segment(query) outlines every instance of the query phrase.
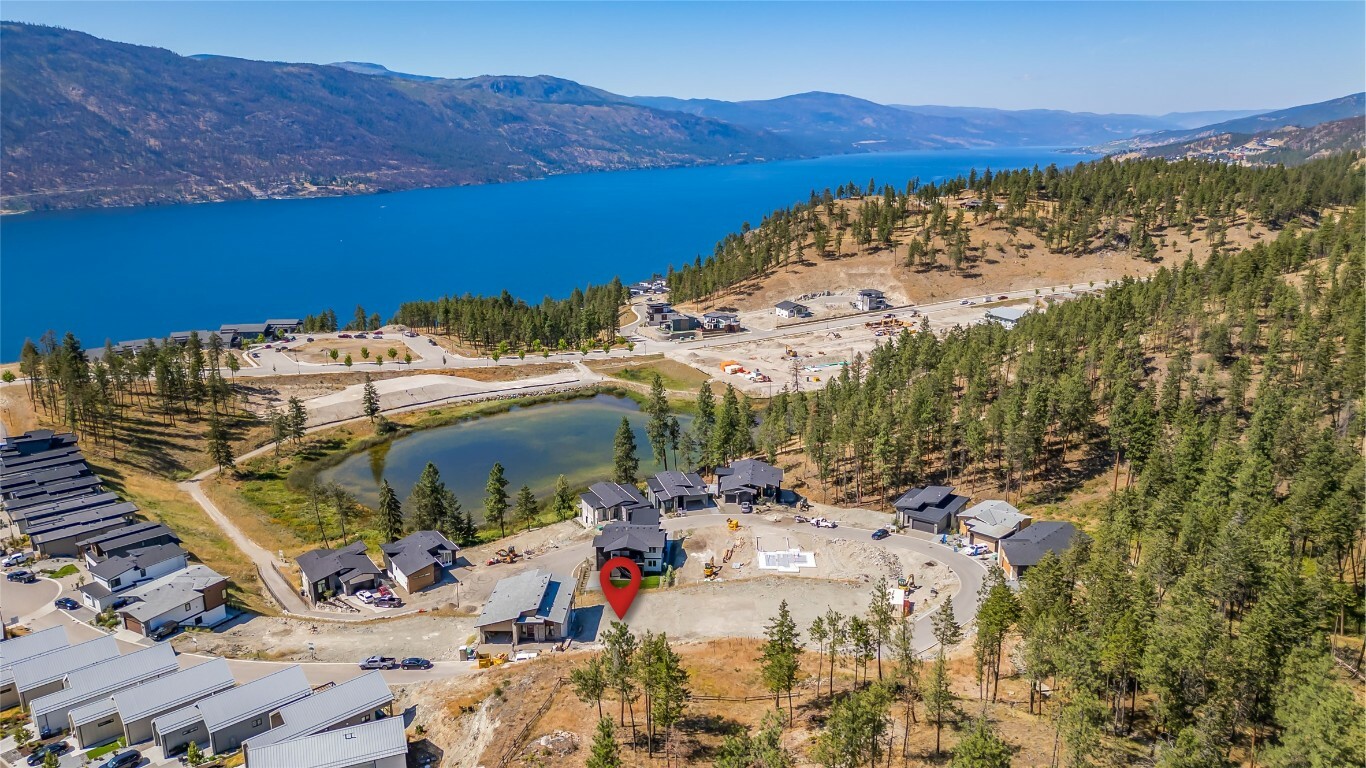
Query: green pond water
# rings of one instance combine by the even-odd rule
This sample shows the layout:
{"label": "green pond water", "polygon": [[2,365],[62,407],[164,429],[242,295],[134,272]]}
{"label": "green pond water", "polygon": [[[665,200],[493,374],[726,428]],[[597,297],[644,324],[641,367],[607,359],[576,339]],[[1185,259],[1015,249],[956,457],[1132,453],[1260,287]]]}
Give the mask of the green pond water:
{"label": "green pond water", "polygon": [[[319,474],[322,482],[335,482],[352,491],[361,502],[373,508],[377,503],[379,481],[384,478],[393,486],[400,499],[405,501],[427,462],[435,462],[446,485],[454,492],[464,508],[480,516],[488,474],[494,462],[503,463],[510,498],[525,483],[543,500],[552,493],[558,476],[564,474],[573,488],[610,478],[613,468],[613,440],[623,415],[634,428],[642,478],[663,468],[652,461],[650,445],[644,431],[647,417],[630,398],[599,394],[594,397],[515,408],[511,411],[437,428],[419,431],[353,456]],[[680,414],[679,419],[685,428],[690,418]]]}

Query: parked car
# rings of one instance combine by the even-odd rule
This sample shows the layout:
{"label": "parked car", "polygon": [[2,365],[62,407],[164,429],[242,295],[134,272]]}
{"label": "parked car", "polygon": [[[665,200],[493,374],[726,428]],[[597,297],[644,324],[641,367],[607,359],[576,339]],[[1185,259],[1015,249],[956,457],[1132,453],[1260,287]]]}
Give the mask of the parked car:
{"label": "parked car", "polygon": [[793,517],[794,522],[799,523],[807,523],[811,520],[806,516],[798,514]]}
{"label": "parked car", "polygon": [[141,762],[142,756],[139,751],[130,749],[118,752],[97,768],[130,768],[137,765]]}
{"label": "parked car", "polygon": [[354,334],[353,338],[358,339],[366,339],[368,338],[367,334],[363,333]]}
{"label": "parked car", "polygon": [[56,755],[60,755],[71,748],[65,741],[58,741],[41,746],[34,750],[27,759],[27,765],[32,766],[41,765],[49,754]]}
{"label": "parked car", "polygon": [[359,668],[367,670],[390,670],[399,668],[399,661],[393,657],[372,656],[359,663]]}
{"label": "parked car", "polygon": [[823,517],[818,517],[811,520],[812,525],[818,528],[830,528],[832,529],[837,527],[838,524]]}
{"label": "parked car", "polygon": [[314,337],[310,336],[307,336],[305,340],[310,343],[314,341]]}
{"label": "parked car", "polygon": [[361,600],[363,603],[370,604],[376,600],[377,596],[375,593],[369,590],[361,590],[356,592],[354,596]]}
{"label": "parked car", "polygon": [[66,610],[77,610],[80,606],[78,602],[72,598],[68,597],[61,597],[54,601],[54,605],[59,608]]}
{"label": "parked car", "polygon": [[894,313],[887,313],[882,317],[885,319],[889,319],[894,317]]}
{"label": "parked car", "polygon": [[1006,295],[1000,295],[999,297],[998,295],[998,300],[1003,301],[1008,300],[1008,296]]}
{"label": "parked car", "polygon": [[382,333],[378,332],[374,332],[372,335],[372,338],[377,339],[382,339],[383,337]]}
{"label": "parked car", "polygon": [[177,622],[172,621],[159,625],[146,635],[153,640],[158,641],[163,640],[173,635],[180,628]]}
{"label": "parked car", "polygon": [[403,603],[401,599],[393,595],[377,597],[374,602],[374,606],[378,608],[393,608],[402,607]]}
{"label": "parked car", "polygon": [[972,303],[970,300],[965,299],[961,301],[960,300],[960,305],[968,305]]}
{"label": "parked car", "polygon": [[351,334],[347,333],[342,333],[338,334],[338,339],[348,339],[352,338]]}
{"label": "parked car", "polygon": [[8,573],[6,579],[11,582],[26,583],[32,583],[36,581],[36,576],[30,571],[22,569]]}
{"label": "parked car", "polygon": [[437,342],[433,339],[428,339],[429,344],[435,346],[437,345]]}
{"label": "parked car", "polygon": [[872,540],[880,540],[890,537],[890,532],[885,528],[876,529],[872,534]]}
{"label": "parked car", "polygon": [[23,552],[19,552],[9,555],[3,562],[3,567],[12,567],[24,563],[28,558],[28,554]]}
{"label": "parked car", "polygon": [[752,513],[753,509],[751,502],[742,502],[740,505],[740,511],[745,514]]}
{"label": "parked car", "polygon": [[411,657],[401,660],[400,669],[431,669],[433,665],[432,662],[424,658],[416,657]]}
{"label": "parked car", "polygon": [[273,347],[273,343],[268,343],[264,345],[264,348],[269,349]]}

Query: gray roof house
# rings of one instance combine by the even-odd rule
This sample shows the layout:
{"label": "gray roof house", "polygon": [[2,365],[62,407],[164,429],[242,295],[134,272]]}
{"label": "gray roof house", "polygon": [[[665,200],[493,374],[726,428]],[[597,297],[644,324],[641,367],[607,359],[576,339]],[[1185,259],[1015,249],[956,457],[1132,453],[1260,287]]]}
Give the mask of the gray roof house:
{"label": "gray roof house", "polygon": [[794,302],[785,300],[777,303],[775,307],[776,314],[780,317],[788,318],[801,317],[809,315],[810,311],[808,307]]}
{"label": "gray roof house", "polygon": [[482,644],[511,642],[514,647],[521,641],[538,642],[557,640],[566,635],[573,606],[573,585],[563,581],[544,571],[533,570],[499,580],[476,622]]}
{"label": "gray roof house", "polygon": [[1030,308],[1026,306],[1006,306],[1004,307],[995,307],[987,309],[985,313],[986,319],[997,323],[1008,329],[1013,328],[1030,313]]}
{"label": "gray roof house", "polygon": [[771,498],[776,500],[780,495],[783,476],[782,470],[763,461],[752,459],[743,459],[734,462],[728,466],[718,468],[714,471],[718,478],[718,494],[723,501],[733,503],[752,502],[761,498]]}
{"label": "gray roof house", "polygon": [[205,565],[195,564],[141,585],[123,593],[131,602],[118,610],[125,628],[147,635],[165,624],[173,622],[182,626],[214,626],[227,619],[226,593],[227,579]]}
{"label": "gray roof house", "polygon": [[393,717],[349,726],[267,746],[255,747],[248,751],[246,768],[406,768],[408,745],[402,717]]}
{"label": "gray roof house", "polygon": [[692,510],[705,508],[710,500],[706,484],[696,472],[685,473],[680,471],[665,471],[656,474],[646,481],[646,495],[657,509],[666,512]]}
{"label": "gray roof house", "polygon": [[136,744],[153,739],[153,719],[159,716],[171,712],[197,700],[233,688],[234,679],[226,659],[216,658],[211,660],[114,693],[109,697],[72,710],[69,714],[71,731],[81,749],[88,749],[123,737],[125,744]]}
{"label": "gray roof house", "polygon": [[997,551],[1000,541],[1029,526],[1032,518],[1021,513],[1016,507],[1002,500],[986,500],[958,513],[960,532],[967,536],[970,544],[982,544],[989,547],[992,551]]}
{"label": "gray roof house", "polygon": [[134,522],[125,527],[79,541],[78,545],[85,554],[87,565],[92,567],[104,559],[122,554],[135,548],[168,543],[181,543],[179,537],[165,524],[153,522]]}
{"label": "gray roof house", "polygon": [[195,703],[156,718],[153,722],[156,743],[168,756],[186,750],[190,741],[195,741],[206,754],[216,754],[234,751],[247,739],[268,730],[269,714],[310,695],[312,691],[301,666],[293,665],[251,682],[202,699]]}
{"label": "gray roof house", "polygon": [[955,494],[952,487],[938,486],[910,489],[893,503],[900,524],[913,530],[934,534],[950,533],[956,526],[956,515],[968,502],[968,497]]}
{"label": "gray roof house", "polygon": [[19,697],[13,671],[14,666],[29,659],[33,659],[70,647],[64,626],[56,626],[47,629],[6,640],[0,642],[0,710],[11,709],[19,704]]}
{"label": "gray roof house", "polygon": [[252,761],[255,750],[324,732],[383,718],[391,714],[393,695],[380,672],[372,671],[348,681],[293,702],[270,714],[270,729],[245,741],[244,746],[248,762]]}
{"label": "gray roof house", "polygon": [[117,643],[112,636],[104,636],[75,645],[50,651],[44,654],[27,658],[14,664],[11,670],[16,690],[21,703],[26,706],[36,699],[63,688],[63,680],[67,674],[118,656],[119,652]]}
{"label": "gray roof house", "polygon": [[662,572],[668,543],[667,534],[658,525],[638,524],[618,521],[606,524],[598,535],[594,537],[595,568],[601,569],[607,560],[616,557],[626,557],[634,561],[640,568],[643,574],[656,574]]}
{"label": "gray roof house", "polygon": [[157,645],[110,659],[65,674],[64,688],[32,700],[29,706],[31,716],[40,733],[46,730],[56,731],[68,727],[71,711],[105,698],[117,692],[178,671],[179,667],[174,650],[168,645]]}
{"label": "gray roof house", "polygon": [[1086,535],[1070,523],[1057,521],[1040,521],[1033,524],[1001,542],[999,549],[1000,563],[1008,579],[1017,580],[1023,577],[1027,569],[1035,565],[1048,553],[1061,554]]}
{"label": "gray roof house", "polygon": [[580,520],[587,527],[592,527],[600,523],[627,519],[631,510],[640,507],[650,507],[650,504],[634,485],[603,481],[593,484],[586,493],[580,495]]}
{"label": "gray roof house", "polygon": [[386,571],[409,593],[417,592],[439,581],[444,568],[452,566],[458,557],[459,547],[438,531],[432,530],[423,530],[414,532],[394,542],[381,545]]}
{"label": "gray roof house", "polygon": [[316,603],[329,594],[351,594],[364,589],[374,589],[382,572],[366,554],[367,547],[364,542],[359,540],[339,549],[318,548],[296,557],[296,561],[302,571],[304,587],[310,599]]}
{"label": "gray roof house", "polygon": [[115,594],[187,567],[187,553],[178,544],[168,543],[130,550],[125,554],[105,559],[89,569],[92,580],[78,589],[82,596],[82,602],[97,612],[113,606],[116,601]]}

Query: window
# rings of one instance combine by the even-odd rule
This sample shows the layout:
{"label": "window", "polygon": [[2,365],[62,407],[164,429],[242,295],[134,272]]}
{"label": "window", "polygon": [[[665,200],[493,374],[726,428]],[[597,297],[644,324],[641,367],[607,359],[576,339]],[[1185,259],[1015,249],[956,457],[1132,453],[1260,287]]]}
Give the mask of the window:
{"label": "window", "polygon": [[182,731],[181,735],[188,735],[197,732],[200,728],[199,724],[192,727],[187,728]]}
{"label": "window", "polygon": [[121,578],[116,577],[110,581],[110,587],[117,587],[121,585]]}
{"label": "window", "polygon": [[187,603],[183,605],[183,610],[187,611],[191,610],[192,605],[191,603]]}
{"label": "window", "polygon": [[114,717],[97,723],[95,728],[102,728],[108,726],[114,722]]}
{"label": "window", "polygon": [[263,718],[258,717],[253,720],[252,725],[253,728],[260,727],[263,723]]}

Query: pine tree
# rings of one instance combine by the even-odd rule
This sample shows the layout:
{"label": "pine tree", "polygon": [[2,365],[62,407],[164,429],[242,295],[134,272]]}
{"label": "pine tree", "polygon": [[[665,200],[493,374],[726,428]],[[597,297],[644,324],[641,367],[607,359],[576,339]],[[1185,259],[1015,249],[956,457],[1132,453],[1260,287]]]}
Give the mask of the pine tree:
{"label": "pine tree", "polygon": [[620,758],[613,725],[609,718],[600,718],[598,722],[596,732],[590,748],[590,753],[586,763],[586,768],[622,768],[623,764]]}
{"label": "pine tree", "polygon": [[294,441],[296,445],[300,443],[305,434],[307,423],[307,412],[300,398],[291,396],[287,404],[287,424],[289,437]]}
{"label": "pine tree", "polygon": [[227,433],[217,415],[213,413],[210,420],[210,426],[207,437],[209,454],[220,471],[226,471],[234,466],[235,459]]}
{"label": "pine tree", "polygon": [[599,720],[603,720],[602,698],[608,687],[608,682],[605,671],[603,656],[599,654],[594,654],[585,665],[578,667],[571,671],[570,681],[579,699],[585,703],[593,703],[597,706]]}
{"label": "pine tree", "polygon": [[530,530],[531,526],[535,523],[539,509],[537,500],[529,486],[523,485],[517,494],[515,506],[517,519],[523,523],[526,530]]}
{"label": "pine tree", "polygon": [[574,515],[575,505],[575,500],[567,479],[564,474],[560,474],[557,479],[552,503],[552,507],[558,520],[563,521]]}
{"label": "pine tree", "polygon": [[961,739],[954,749],[951,768],[1009,768],[1011,761],[1011,749],[993,730],[986,717],[982,716],[974,721],[966,736]]}
{"label": "pine tree", "polygon": [[790,719],[793,715],[792,690],[795,685],[800,668],[801,646],[796,624],[790,613],[787,600],[782,600],[777,614],[765,628],[764,632],[766,640],[760,651],[761,678],[764,684],[775,695],[775,707],[781,709],[780,694],[787,693]]}
{"label": "pine tree", "polygon": [[403,513],[401,505],[392,487],[387,480],[381,480],[379,493],[378,514],[378,520],[381,536],[385,542],[394,542],[402,535],[403,527]]}
{"label": "pine tree", "polygon": [[891,601],[888,584],[885,577],[880,577],[873,583],[868,622],[875,644],[879,682],[883,679],[882,661],[882,648],[890,641],[893,624],[895,623],[895,612]]}
{"label": "pine tree", "polygon": [[646,411],[649,417],[646,430],[647,436],[651,446],[655,463],[668,470],[668,452],[670,436],[670,409],[662,378],[656,373],[652,376],[651,392],[646,407]]}
{"label": "pine tree", "polygon": [[364,381],[362,401],[364,413],[372,423],[380,412],[380,404],[378,392],[369,375],[367,374]]}
{"label": "pine tree", "polygon": [[486,485],[485,510],[485,521],[491,524],[495,524],[499,527],[500,537],[506,537],[505,529],[506,515],[509,505],[507,491],[508,482],[504,475],[504,467],[496,461],[490,471]]}
{"label": "pine tree", "polygon": [[939,756],[941,749],[941,734],[944,723],[950,719],[954,713],[955,699],[951,691],[951,677],[948,671],[946,655],[942,645],[931,667],[922,691],[927,718],[933,722],[935,727],[935,755]]}
{"label": "pine tree", "polygon": [[412,531],[436,529],[443,516],[446,488],[434,463],[428,461],[414,486],[407,501],[404,505],[409,515],[408,529]]}
{"label": "pine tree", "polygon": [[614,443],[614,481],[623,484],[631,484],[635,482],[639,471],[639,461],[636,454],[636,447],[634,433],[627,418],[623,417],[615,436]]}

